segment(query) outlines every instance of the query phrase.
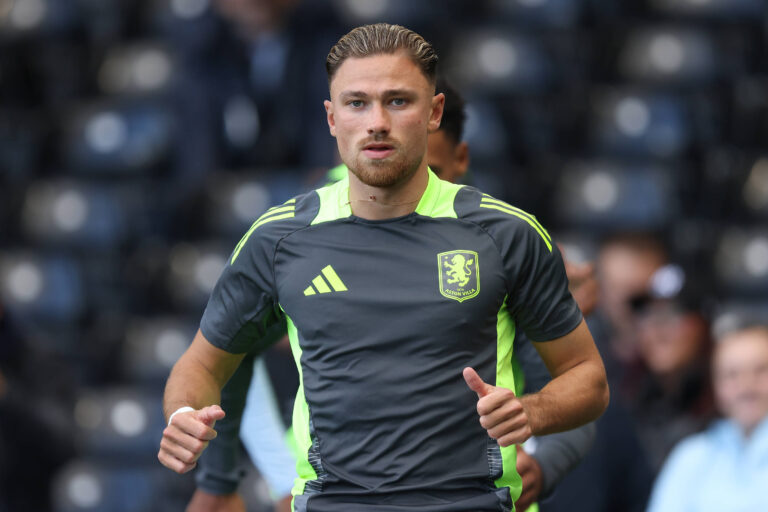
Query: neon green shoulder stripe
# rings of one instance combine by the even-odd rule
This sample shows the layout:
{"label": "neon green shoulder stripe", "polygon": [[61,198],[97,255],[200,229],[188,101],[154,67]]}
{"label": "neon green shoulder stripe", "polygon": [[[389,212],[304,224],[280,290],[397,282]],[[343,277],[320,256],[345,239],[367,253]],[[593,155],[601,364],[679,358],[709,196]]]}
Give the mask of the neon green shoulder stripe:
{"label": "neon green shoulder stripe", "polygon": [[269,222],[283,219],[295,217],[295,199],[291,199],[282,205],[273,207],[269,209],[256,220],[237,244],[233,253],[230,264],[233,264],[247,241],[255,230],[259,227]]}
{"label": "neon green shoulder stripe", "polygon": [[349,179],[348,176],[335,183],[316,190],[320,200],[320,206],[317,214],[311,224],[313,225],[351,216],[351,208],[349,202]]}
{"label": "neon green shoulder stripe", "polygon": [[463,185],[456,185],[440,179],[430,170],[428,170],[429,175],[427,187],[418,204],[415,210],[417,214],[436,218],[440,217],[457,218],[454,203],[456,195]]}
{"label": "neon green shoulder stripe", "polygon": [[506,208],[522,215],[531,220],[538,228],[543,235],[551,242],[551,237],[547,231],[539,222],[535,216],[521,209],[502,201],[498,200],[487,194],[483,194],[483,197],[481,201],[481,207],[485,204],[495,204]]}
{"label": "neon green shoulder stripe", "polygon": [[552,244],[550,235],[539,223],[533,216],[519,209],[510,206],[500,201],[494,200],[492,202],[484,197],[481,201],[480,206],[482,208],[497,210],[519,218],[525,221],[538,233],[545,243],[549,251],[552,252]]}

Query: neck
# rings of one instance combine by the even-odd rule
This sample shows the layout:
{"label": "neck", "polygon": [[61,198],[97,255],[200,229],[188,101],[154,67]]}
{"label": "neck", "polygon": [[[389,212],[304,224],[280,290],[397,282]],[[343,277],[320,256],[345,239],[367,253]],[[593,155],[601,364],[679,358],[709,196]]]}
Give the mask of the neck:
{"label": "neck", "polygon": [[426,165],[420,167],[414,174],[401,183],[388,187],[381,188],[368,185],[359,180],[353,173],[349,171],[349,197],[352,213],[356,216],[369,220],[381,220],[403,216],[414,212],[427,186],[429,177]]}

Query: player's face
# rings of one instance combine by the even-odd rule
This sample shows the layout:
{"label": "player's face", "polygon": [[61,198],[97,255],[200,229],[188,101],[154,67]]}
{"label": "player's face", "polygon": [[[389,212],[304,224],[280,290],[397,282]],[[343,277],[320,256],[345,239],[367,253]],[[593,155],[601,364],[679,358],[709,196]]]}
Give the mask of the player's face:
{"label": "player's face", "polygon": [[427,161],[430,168],[442,179],[454,183],[458,182],[467,172],[469,161],[468,143],[464,142],[456,143],[443,131],[439,130],[428,135]]}
{"label": "player's face", "polygon": [[361,58],[348,58],[339,67],[330,85],[331,100],[325,102],[330,133],[336,138],[342,161],[365,184],[377,187],[391,187],[405,182],[426,164],[425,157],[428,133],[437,131],[442,113],[443,94],[434,95],[434,88],[414,62],[403,51],[390,55],[384,54]]}
{"label": "player's face", "polygon": [[738,332],[726,337],[717,344],[713,367],[713,380],[715,392],[719,406],[722,412],[749,432],[768,416],[768,332],[756,329]]}

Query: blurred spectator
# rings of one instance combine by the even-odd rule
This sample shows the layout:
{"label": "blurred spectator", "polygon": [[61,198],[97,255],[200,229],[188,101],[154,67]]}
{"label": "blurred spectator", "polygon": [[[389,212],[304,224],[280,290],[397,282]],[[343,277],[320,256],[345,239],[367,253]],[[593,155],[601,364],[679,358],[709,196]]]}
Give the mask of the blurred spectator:
{"label": "blurred spectator", "polygon": [[652,276],[667,260],[667,249],[655,234],[642,232],[622,232],[608,237],[602,242],[597,259],[597,270],[600,293],[599,307],[587,320],[604,361],[612,391],[611,403],[605,413],[597,422],[597,431],[593,449],[571,475],[565,478],[553,495],[541,504],[541,512],[638,512],[644,509],[654,475],[633,419],[631,407],[619,392],[623,383],[638,372],[637,333],[634,325],[631,304],[632,297],[646,293]]}
{"label": "blurred spectator", "polygon": [[694,512],[717,511],[749,512],[768,509],[768,494],[764,488],[768,478],[768,326],[761,325],[738,330],[725,335],[716,343],[712,368],[713,382],[718,405],[725,418],[714,422],[707,431],[687,438],[677,446],[669,458],[655,485],[648,512],[689,511]]}
{"label": "blurred spectator", "polygon": [[56,470],[74,455],[73,426],[71,417],[72,405],[71,383],[64,368],[35,350],[16,328],[0,303],[0,511],[14,512],[24,510],[43,512],[50,510],[50,498],[49,487]]}
{"label": "blurred spectator", "polygon": [[212,3],[218,16],[217,28],[201,41],[183,48],[183,78],[178,93],[182,114],[180,158],[184,173],[200,176],[217,168],[327,166],[334,161],[334,147],[322,114],[322,101],[328,96],[324,66],[326,52],[341,31],[333,17],[334,11],[324,3],[302,2],[298,0],[217,0]]}
{"label": "blurred spectator", "polygon": [[632,298],[632,305],[637,314],[638,352],[647,372],[630,391],[635,423],[646,453],[654,471],[658,471],[672,447],[684,437],[702,430],[714,416],[714,405],[710,389],[708,365],[711,349],[708,324],[703,308],[706,296],[703,286],[696,286],[705,280],[700,276],[694,276],[676,265],[666,265],[653,274],[648,292]]}
{"label": "blurred spectator", "polygon": [[659,238],[654,234],[642,232],[621,232],[608,237],[602,242],[597,259],[601,299],[596,321],[590,324],[590,328],[598,332],[595,338],[606,365],[609,381],[614,385],[622,380],[627,369],[637,362],[637,333],[633,324],[630,298],[646,292],[653,273],[667,262],[667,250]]}

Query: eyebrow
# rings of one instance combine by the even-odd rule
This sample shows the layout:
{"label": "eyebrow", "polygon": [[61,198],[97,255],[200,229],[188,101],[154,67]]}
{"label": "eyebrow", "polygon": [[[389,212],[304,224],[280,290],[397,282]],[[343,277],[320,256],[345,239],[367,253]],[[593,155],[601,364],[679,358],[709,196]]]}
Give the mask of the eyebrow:
{"label": "eyebrow", "polygon": [[[385,90],[381,95],[385,97],[400,96],[414,96],[417,94],[415,91],[406,89],[391,89]],[[363,91],[358,91],[352,90],[350,91],[342,91],[339,95],[341,99],[354,98],[361,98],[366,99],[370,97],[370,95]]]}

